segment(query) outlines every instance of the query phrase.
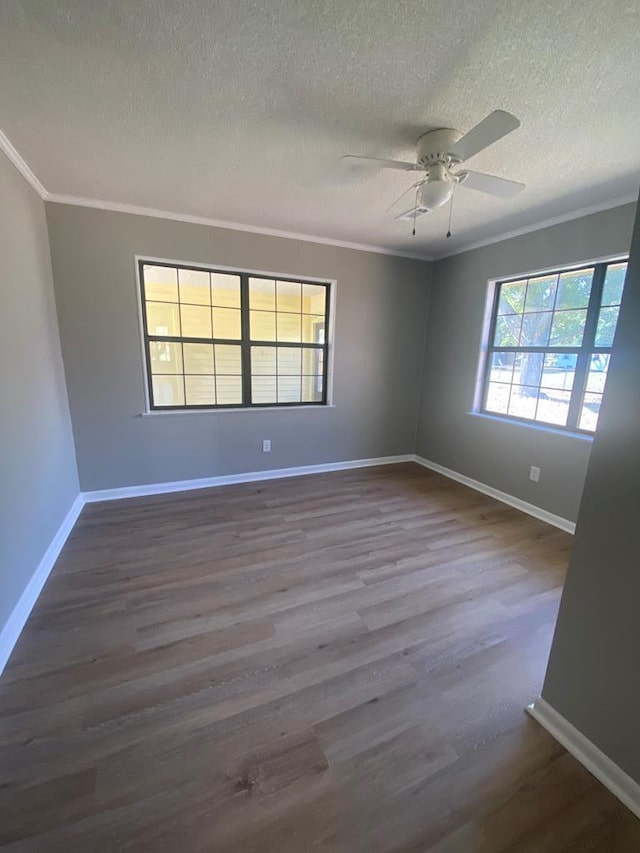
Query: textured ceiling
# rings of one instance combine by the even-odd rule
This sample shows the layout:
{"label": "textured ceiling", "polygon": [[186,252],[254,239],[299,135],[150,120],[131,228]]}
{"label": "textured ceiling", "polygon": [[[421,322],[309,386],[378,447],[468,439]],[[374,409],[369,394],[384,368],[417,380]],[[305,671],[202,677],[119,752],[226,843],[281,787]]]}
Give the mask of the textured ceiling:
{"label": "textured ceiling", "polygon": [[[637,192],[640,169],[640,7],[636,0],[502,0],[447,0],[257,0],[2,0],[0,7],[0,126],[49,192],[97,199],[437,256],[460,247],[592,205],[601,205]],[[464,132],[497,107],[519,116],[521,128],[469,162],[469,167],[525,182],[528,188],[515,200],[501,200],[461,189],[454,200],[452,240],[445,240],[448,210],[442,209],[419,220],[415,239],[409,224],[397,222],[384,210],[412,181],[410,174],[345,167],[339,156],[346,153],[412,159],[416,137],[428,127],[449,126]]]}

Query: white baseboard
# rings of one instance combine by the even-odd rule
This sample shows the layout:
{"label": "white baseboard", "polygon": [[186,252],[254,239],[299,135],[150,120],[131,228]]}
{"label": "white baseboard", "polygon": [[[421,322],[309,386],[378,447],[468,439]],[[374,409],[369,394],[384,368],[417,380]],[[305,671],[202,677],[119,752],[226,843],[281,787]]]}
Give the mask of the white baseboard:
{"label": "white baseboard", "polygon": [[413,455],[413,460],[421,466],[447,477],[534,517],[571,534],[575,533],[575,523],[545,510],[537,506],[527,502],[445,467],[417,455]]}
{"label": "white baseboard", "polygon": [[626,773],[545,700],[540,696],[526,710],[544,728],[572,755],[615,796],[640,819],[640,785]]}
{"label": "white baseboard", "polygon": [[147,484],[84,492],[83,497],[87,503],[200,489],[243,483],[309,475],[321,473],[415,461],[412,454],[373,458],[267,470],[178,481]]}
{"label": "white baseboard", "polygon": [[79,494],[76,498],[55,535],[41,559],[36,569],[10,615],[7,621],[0,631],[0,676],[47,579],[55,563],[60,552],[73,528],[84,505],[83,495]]}

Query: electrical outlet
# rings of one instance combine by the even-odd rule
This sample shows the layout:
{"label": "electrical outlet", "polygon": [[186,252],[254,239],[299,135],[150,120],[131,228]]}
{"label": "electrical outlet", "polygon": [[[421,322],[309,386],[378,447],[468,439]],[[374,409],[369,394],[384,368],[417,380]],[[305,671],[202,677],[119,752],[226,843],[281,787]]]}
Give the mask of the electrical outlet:
{"label": "electrical outlet", "polygon": [[262,452],[270,452],[271,450],[271,440],[265,438],[262,442]]}
{"label": "electrical outlet", "polygon": [[535,482],[539,482],[541,472],[540,468],[535,466],[530,466],[530,480]]}

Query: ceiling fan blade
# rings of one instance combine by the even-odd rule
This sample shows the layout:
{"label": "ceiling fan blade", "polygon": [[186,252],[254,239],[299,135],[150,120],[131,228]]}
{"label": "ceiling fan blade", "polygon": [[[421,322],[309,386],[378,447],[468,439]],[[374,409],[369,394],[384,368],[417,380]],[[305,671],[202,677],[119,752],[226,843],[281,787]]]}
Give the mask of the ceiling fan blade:
{"label": "ceiling fan blade", "polygon": [[460,174],[459,184],[464,187],[486,193],[503,198],[511,198],[517,195],[525,188],[524,184],[495,176],[478,172],[468,171]]}
{"label": "ceiling fan blade", "polygon": [[408,188],[386,209],[385,214],[392,210],[405,195],[414,190],[426,182],[427,181],[422,180],[415,183]]}
{"label": "ceiling fan blade", "polygon": [[380,158],[367,157],[358,155],[344,155],[340,158],[344,161],[353,161],[358,165],[364,165],[377,166],[381,168],[390,168],[405,171],[424,171],[424,169],[416,164],[403,161],[399,161]]}
{"label": "ceiling fan blade", "polygon": [[395,219],[399,221],[412,221],[416,218],[420,217],[430,212],[429,210],[421,206],[413,207],[396,216]]}
{"label": "ceiling fan blade", "polygon": [[511,114],[502,110],[495,110],[455,143],[448,153],[459,162],[465,161],[519,127],[521,122]]}

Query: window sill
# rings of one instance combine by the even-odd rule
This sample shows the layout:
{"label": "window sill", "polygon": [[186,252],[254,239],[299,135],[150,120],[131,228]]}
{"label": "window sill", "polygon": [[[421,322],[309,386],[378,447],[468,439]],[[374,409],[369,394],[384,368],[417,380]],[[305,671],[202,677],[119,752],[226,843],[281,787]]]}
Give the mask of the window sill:
{"label": "window sill", "polygon": [[337,408],[335,404],[327,404],[325,405],[275,406],[253,407],[222,408],[216,409],[187,409],[181,410],[177,409],[159,410],[149,410],[139,413],[138,417],[157,417],[195,415],[199,416],[206,415],[215,415],[262,412],[307,411],[325,411],[329,409]]}
{"label": "window sill", "polygon": [[497,415],[492,415],[484,412],[468,411],[469,415],[491,422],[503,424],[516,428],[532,429],[538,432],[550,433],[561,437],[579,440],[592,443],[594,436],[584,433],[560,428],[556,428],[551,425],[527,422]]}

